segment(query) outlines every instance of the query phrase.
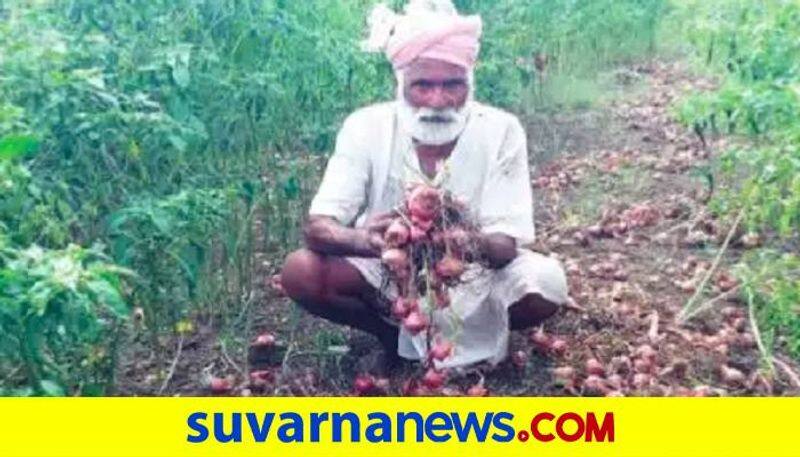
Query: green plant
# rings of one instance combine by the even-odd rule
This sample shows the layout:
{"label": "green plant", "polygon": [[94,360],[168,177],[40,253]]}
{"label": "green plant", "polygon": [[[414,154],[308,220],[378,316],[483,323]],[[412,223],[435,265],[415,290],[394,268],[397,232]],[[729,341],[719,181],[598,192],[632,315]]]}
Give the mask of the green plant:
{"label": "green plant", "polygon": [[738,269],[748,301],[758,308],[759,323],[764,326],[770,344],[782,340],[775,335],[781,334],[788,343],[788,350],[800,357],[800,329],[795,306],[800,279],[797,275],[797,259],[793,256],[779,256],[776,252],[797,249],[800,223],[800,64],[800,3],[776,0],[755,2],[723,1],[723,8],[701,9],[707,14],[699,14],[689,4],[684,14],[690,14],[688,33],[698,58],[721,77],[720,87],[714,91],[692,95],[677,108],[679,118],[703,138],[722,133],[742,135],[744,146],[731,147],[720,159],[720,175],[728,183],[713,204],[721,214],[734,214],[744,207],[747,230],[769,236],[767,246],[742,260]]}
{"label": "green plant", "polygon": [[34,245],[27,248],[10,247],[4,236],[0,240],[0,330],[4,336],[0,345],[0,365],[9,369],[10,379],[5,380],[12,388],[9,393],[21,395],[102,394],[112,387],[114,368],[114,348],[109,343],[129,312],[120,292],[120,278],[130,273],[113,265],[95,249],[84,249],[73,245],[61,250],[47,250]]}

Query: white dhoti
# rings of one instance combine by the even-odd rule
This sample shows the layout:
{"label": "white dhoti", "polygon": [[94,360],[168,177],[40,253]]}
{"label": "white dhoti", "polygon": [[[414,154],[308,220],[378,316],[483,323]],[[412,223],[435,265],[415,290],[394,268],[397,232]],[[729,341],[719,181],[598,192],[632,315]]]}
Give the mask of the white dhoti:
{"label": "white dhoti", "polygon": [[[567,301],[567,287],[565,275],[558,261],[527,249],[520,249],[516,258],[508,265],[498,270],[474,269],[464,274],[465,281],[450,290],[451,305],[447,310],[435,312],[434,319],[439,329],[454,340],[455,348],[451,357],[441,363],[437,363],[437,367],[454,367],[484,361],[495,364],[503,360],[508,353],[509,327],[508,308],[527,295],[536,294],[555,304],[561,304]],[[397,296],[396,287],[383,287],[385,280],[385,273],[378,259],[350,257],[346,259],[359,270],[369,284],[384,294],[387,301],[393,301]],[[413,336],[400,326],[399,355],[404,358],[415,360],[424,358],[427,353],[427,343],[424,333]],[[455,321],[448,316],[458,317]]]}

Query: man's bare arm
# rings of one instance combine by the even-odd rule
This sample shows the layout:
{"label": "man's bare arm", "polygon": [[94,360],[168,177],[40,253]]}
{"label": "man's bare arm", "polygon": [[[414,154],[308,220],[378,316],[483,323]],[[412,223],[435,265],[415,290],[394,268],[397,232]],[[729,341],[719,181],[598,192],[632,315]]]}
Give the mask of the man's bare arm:
{"label": "man's bare arm", "polygon": [[379,257],[383,246],[383,233],[391,220],[388,216],[380,216],[371,220],[362,228],[353,228],[345,226],[332,217],[322,216],[311,216],[304,227],[304,237],[307,248],[321,254],[342,256]]}

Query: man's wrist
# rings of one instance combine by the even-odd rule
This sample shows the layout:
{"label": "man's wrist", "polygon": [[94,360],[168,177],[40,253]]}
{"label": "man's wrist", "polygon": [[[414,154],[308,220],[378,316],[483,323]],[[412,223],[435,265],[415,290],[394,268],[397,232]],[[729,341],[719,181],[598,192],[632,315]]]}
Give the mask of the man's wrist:
{"label": "man's wrist", "polygon": [[372,257],[377,257],[381,254],[379,250],[371,241],[371,233],[366,229],[362,228],[354,229],[353,236],[354,237],[353,242],[354,249],[358,255]]}

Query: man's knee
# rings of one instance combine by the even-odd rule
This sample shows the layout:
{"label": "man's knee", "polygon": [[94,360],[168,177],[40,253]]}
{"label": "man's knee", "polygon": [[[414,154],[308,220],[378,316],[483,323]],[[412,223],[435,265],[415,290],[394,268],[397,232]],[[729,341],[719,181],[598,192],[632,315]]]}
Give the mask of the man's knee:
{"label": "man's knee", "polygon": [[324,263],[322,256],[307,249],[300,249],[289,254],[284,263],[281,275],[282,286],[290,298],[302,304],[321,303],[324,299],[324,286],[321,280]]}

